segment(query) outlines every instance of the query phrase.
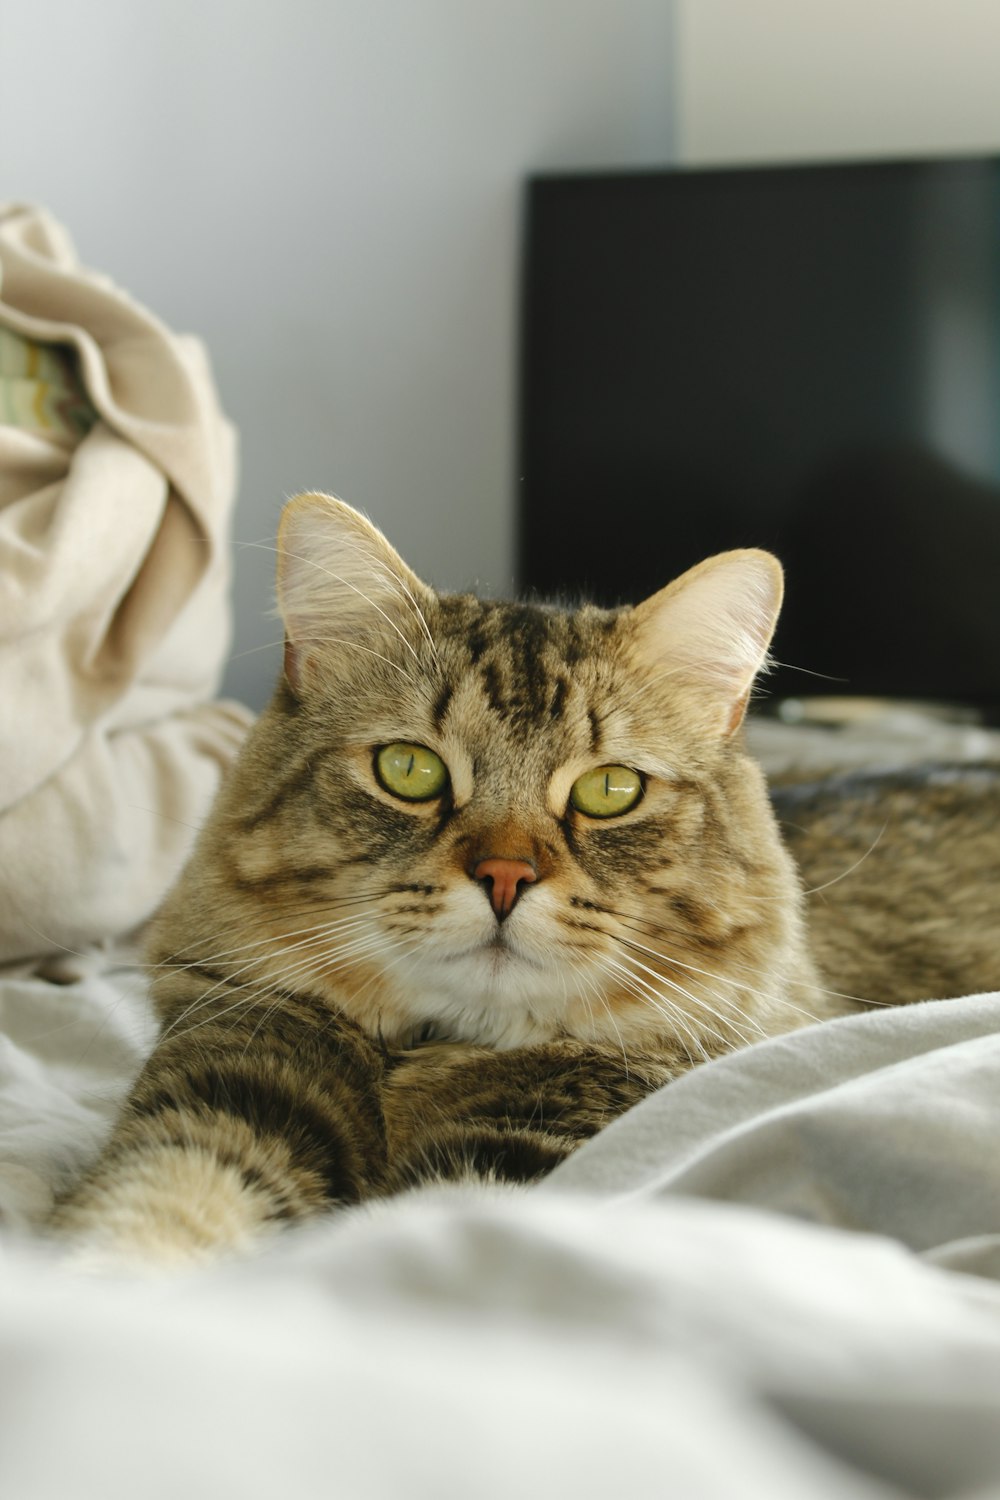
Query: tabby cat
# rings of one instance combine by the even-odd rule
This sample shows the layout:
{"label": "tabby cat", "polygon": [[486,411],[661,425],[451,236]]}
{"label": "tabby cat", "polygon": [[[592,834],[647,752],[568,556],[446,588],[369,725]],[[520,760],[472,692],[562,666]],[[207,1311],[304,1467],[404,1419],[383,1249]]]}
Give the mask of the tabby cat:
{"label": "tabby cat", "polygon": [[[940,901],[942,865],[960,856],[972,886],[997,878],[998,777],[987,770],[929,788],[903,779],[783,792],[785,831],[818,895],[810,953],[802,888],[759,770],[742,750],[740,727],[780,609],[781,566],[764,551],[733,551],[707,560],[634,609],[566,609],[440,594],[419,581],[371,523],[334,498],[308,493],[288,503],[278,533],[278,596],[286,634],[284,671],[149,938],[161,1034],[100,1161],[56,1214],[62,1228],[119,1258],[185,1261],[247,1246],[278,1225],[428,1181],[471,1176],[524,1182],[545,1173],[611,1118],[691,1066],[752,1041],[856,1008],[864,993],[891,1002],[1000,983],[1000,949],[985,899],[960,923]],[[904,863],[919,870],[916,918],[901,922],[887,875]],[[931,838],[922,812],[929,796],[951,831],[948,849]]]}

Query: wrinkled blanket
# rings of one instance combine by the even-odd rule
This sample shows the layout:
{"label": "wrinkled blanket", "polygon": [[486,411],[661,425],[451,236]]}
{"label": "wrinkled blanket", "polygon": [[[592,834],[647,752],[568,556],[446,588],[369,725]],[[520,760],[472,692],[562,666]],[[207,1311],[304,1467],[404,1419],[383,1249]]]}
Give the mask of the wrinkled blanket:
{"label": "wrinkled blanket", "polygon": [[228,526],[235,480],[235,433],[222,415],[203,350],[196,340],[176,336],[105,277],[81,267],[64,230],[41,210],[0,206],[0,322],[7,362],[0,365],[0,962],[83,944],[130,930],[150,915],[181,867],[196,828],[250,719],[245,709],[212,700],[228,644]]}
{"label": "wrinkled blanket", "polygon": [[24,971],[0,981],[0,1494],[23,1500],[196,1497],[508,1500],[513,1496],[798,1500],[899,1500],[900,1496],[996,1497],[1000,1482],[1000,995],[921,1004],[810,1027],[705,1065],[638,1105],[534,1188],[412,1196],[285,1234],[255,1258],[165,1281],[93,1280],[72,1272],[33,1235],[54,1187],[94,1152],[152,1036],[141,971],[95,959],[92,973],[60,988]]}

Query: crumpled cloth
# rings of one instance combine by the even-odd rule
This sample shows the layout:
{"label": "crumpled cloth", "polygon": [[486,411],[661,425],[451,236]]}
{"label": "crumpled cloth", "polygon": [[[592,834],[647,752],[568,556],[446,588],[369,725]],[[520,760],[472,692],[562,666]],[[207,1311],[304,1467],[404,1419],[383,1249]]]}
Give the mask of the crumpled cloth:
{"label": "crumpled cloth", "polygon": [[[0,329],[69,366],[93,420],[46,425],[45,414],[63,402],[25,395],[23,380],[0,420],[0,962],[80,947],[133,930],[152,914],[181,868],[223,772],[235,754],[252,716],[239,704],[213,701],[229,642],[227,527],[235,490],[236,434],[221,410],[203,348],[195,338],[177,336],[104,276],[82,268],[65,230],[42,209],[0,205]],[[10,413],[31,409],[39,420],[16,423]]]}

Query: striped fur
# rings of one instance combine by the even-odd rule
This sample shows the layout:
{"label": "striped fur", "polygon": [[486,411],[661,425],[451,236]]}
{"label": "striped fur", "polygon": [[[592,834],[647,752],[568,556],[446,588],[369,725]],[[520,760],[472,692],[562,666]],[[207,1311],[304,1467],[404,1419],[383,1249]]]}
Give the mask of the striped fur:
{"label": "striped fur", "polygon": [[[279,596],[287,637],[284,676],[221,793],[189,865],[154,926],[149,944],[162,1037],[135,1085],[106,1154],[58,1212],[60,1225],[110,1257],[179,1262],[248,1246],[281,1224],[441,1178],[533,1179],[650,1090],[708,1057],[850,1007],[823,987],[807,951],[802,894],[758,770],[742,751],[738,729],[781,602],[781,569],[765,553],[737,552],[709,560],[634,610],[567,609],[436,594],[414,576],[375,528],[337,500],[303,495],[287,507],[279,538]],[[444,794],[425,802],[404,801],[379,784],[377,749],[401,741],[430,748],[449,770]],[[602,765],[626,765],[642,775],[642,798],[620,817],[587,817],[570,800],[576,778]],[[529,865],[534,877],[504,919],[496,917],[480,863],[499,858]]]}

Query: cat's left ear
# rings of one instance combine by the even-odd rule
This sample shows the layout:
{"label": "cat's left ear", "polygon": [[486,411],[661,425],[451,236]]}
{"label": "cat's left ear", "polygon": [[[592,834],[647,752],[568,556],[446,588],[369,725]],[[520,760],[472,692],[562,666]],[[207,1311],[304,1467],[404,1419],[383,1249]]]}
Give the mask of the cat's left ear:
{"label": "cat's left ear", "polygon": [[277,601],[286,631],[285,672],[291,685],[297,692],[325,661],[335,661],[346,645],[368,642],[368,656],[391,660],[401,653],[415,655],[419,641],[428,632],[423,612],[434,597],[432,591],[416,576],[373,523],[344,502],[326,494],[309,491],[287,502],[278,525]]}
{"label": "cat's left ear", "polygon": [[637,662],[665,691],[683,693],[692,713],[710,733],[731,736],[743,721],[755,677],[765,664],[783,598],[783,570],[772,554],[754,548],[721,553],[699,564],[638,606],[627,616],[633,635],[633,651]]}

